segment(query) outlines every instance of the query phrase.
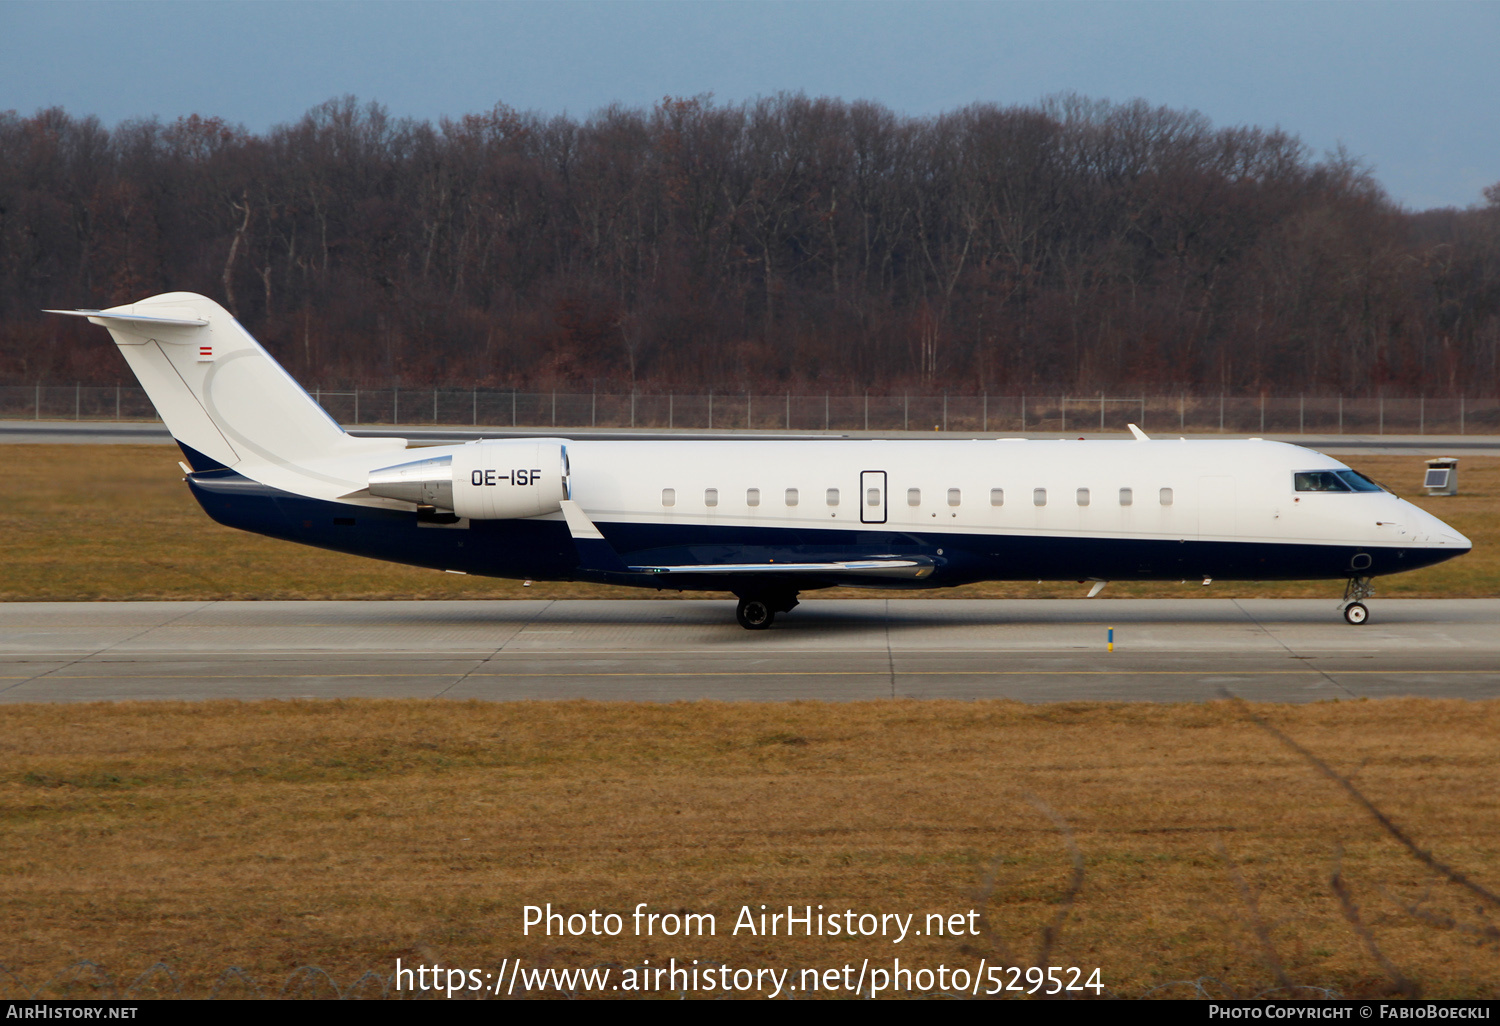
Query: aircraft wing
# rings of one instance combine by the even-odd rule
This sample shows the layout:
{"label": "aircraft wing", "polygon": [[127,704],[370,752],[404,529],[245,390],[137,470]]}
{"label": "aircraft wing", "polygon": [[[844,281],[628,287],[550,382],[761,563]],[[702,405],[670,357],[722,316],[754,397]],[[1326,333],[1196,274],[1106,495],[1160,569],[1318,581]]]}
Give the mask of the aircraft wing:
{"label": "aircraft wing", "polygon": [[935,567],[934,560],[925,556],[879,555],[861,559],[811,562],[774,562],[633,566],[626,565],[598,528],[575,501],[568,499],[560,503],[572,538],[586,569],[608,573],[667,575],[722,575],[741,576],[830,575],[920,579],[929,576]]}
{"label": "aircraft wing", "polygon": [[932,572],[935,563],[928,557],[917,557],[883,556],[867,559],[824,562],[789,563],[768,562],[762,563],[735,563],[629,567],[630,572],[656,574],[727,574],[731,575],[762,574],[848,574],[866,576],[905,578],[924,578]]}

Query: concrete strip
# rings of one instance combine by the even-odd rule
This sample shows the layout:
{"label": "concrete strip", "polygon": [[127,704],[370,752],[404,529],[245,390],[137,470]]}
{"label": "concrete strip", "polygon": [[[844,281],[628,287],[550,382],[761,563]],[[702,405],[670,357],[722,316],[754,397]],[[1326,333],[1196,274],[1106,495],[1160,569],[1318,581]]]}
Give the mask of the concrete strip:
{"label": "concrete strip", "polygon": [[[734,623],[731,603],[705,600],[658,601],[78,603],[0,604],[0,702],[322,697],[435,697],[494,700],[583,698],[644,701],[910,698],[1011,698],[1023,701],[1204,701],[1230,693],[1257,700],[1294,702],[1405,695],[1470,698],[1500,697],[1500,600],[1375,601],[1369,625],[1348,627],[1332,601],[1308,600],[809,600],[766,632],[745,632]],[[1104,650],[1109,627],[1115,628],[1115,652]]]}

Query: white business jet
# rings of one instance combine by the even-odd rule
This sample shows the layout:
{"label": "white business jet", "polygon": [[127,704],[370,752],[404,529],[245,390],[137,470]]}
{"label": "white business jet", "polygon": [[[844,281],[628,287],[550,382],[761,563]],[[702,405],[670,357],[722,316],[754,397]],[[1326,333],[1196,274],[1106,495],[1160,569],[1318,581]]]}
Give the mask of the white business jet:
{"label": "white business jet", "polygon": [[83,317],[108,329],[187,459],[185,480],[209,516],[226,525],[294,542],[441,570],[518,579],[591,581],[662,589],[730,591],[739,597],[738,621],[759,630],[796,605],[799,592],[839,585],[918,590],[992,580],[1091,580],[1093,596],[1110,580],[1345,579],[1343,615],[1350,624],[1364,623],[1372,578],[1430,565],[1470,551],[1468,538],[1334,459],[1293,445],[1255,439],[1227,441],[1152,440],[1132,425],[1133,440],[922,440],[652,441],[525,438],[408,449],[405,438],[359,438],[346,433],[218,303],[194,293],[170,293],[107,310],[50,311]]}

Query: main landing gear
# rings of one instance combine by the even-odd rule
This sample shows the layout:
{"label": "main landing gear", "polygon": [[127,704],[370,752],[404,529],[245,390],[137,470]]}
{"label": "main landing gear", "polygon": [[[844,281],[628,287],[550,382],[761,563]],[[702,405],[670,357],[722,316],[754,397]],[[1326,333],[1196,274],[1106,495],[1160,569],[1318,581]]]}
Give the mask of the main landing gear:
{"label": "main landing gear", "polygon": [[778,612],[788,612],[798,604],[797,592],[793,591],[740,595],[736,615],[739,624],[747,630],[763,630],[769,628]]}
{"label": "main landing gear", "polygon": [[1345,621],[1352,625],[1361,625],[1368,621],[1369,611],[1363,601],[1373,596],[1372,578],[1366,577],[1351,577],[1346,586],[1342,609]]}

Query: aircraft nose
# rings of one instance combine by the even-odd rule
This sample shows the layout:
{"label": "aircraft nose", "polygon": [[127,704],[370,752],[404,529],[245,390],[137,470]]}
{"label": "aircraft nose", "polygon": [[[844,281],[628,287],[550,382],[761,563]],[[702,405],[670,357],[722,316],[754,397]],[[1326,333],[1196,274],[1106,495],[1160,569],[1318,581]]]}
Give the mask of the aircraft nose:
{"label": "aircraft nose", "polygon": [[1423,519],[1419,533],[1426,535],[1427,544],[1437,547],[1450,548],[1458,552],[1468,551],[1473,547],[1470,539],[1437,517],[1424,511],[1422,515]]}

